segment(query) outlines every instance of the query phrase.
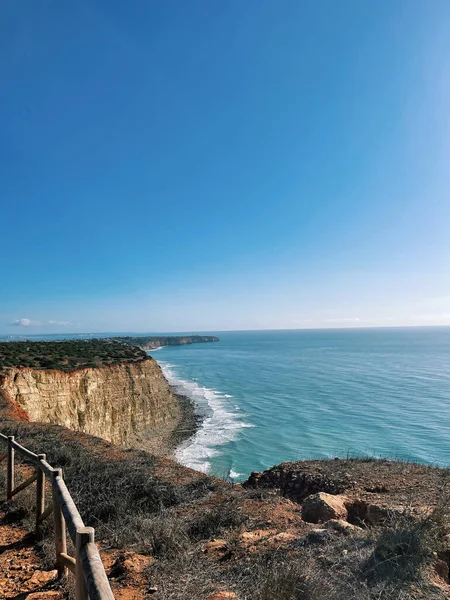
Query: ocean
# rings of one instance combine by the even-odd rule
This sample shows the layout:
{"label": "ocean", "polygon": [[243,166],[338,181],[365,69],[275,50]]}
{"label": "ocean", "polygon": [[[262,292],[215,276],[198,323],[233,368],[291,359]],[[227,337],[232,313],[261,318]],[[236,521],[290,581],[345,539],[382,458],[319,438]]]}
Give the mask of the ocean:
{"label": "ocean", "polygon": [[210,473],[242,481],[254,470],[259,471],[281,462],[312,458],[326,458],[364,455],[408,460],[450,466],[450,327],[434,328],[422,328],[217,332],[221,342],[162,348],[149,353],[157,360],[170,383],[181,393],[192,399],[203,418],[203,423],[197,434],[177,451],[177,458],[184,465]]}
{"label": "ocean", "polygon": [[[157,360],[170,383],[181,393],[191,398],[203,420],[199,432],[176,451],[177,459],[186,466],[239,481],[255,470],[262,470],[281,462],[310,458],[327,458],[363,455],[401,459],[450,466],[450,327],[416,328],[220,332],[206,332],[220,337],[220,342],[168,347],[148,352]],[[87,338],[87,334],[26,336],[31,339]],[[2,339],[18,339],[19,336],[6,336]],[[99,333],[88,337],[102,337]]]}

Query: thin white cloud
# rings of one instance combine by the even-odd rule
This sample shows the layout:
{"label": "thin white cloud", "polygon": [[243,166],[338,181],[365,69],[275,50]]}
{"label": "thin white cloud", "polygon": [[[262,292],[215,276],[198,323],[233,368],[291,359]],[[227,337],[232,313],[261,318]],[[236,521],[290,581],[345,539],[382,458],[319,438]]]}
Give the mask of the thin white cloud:
{"label": "thin white cloud", "polygon": [[10,323],[10,325],[15,326],[23,327],[34,326],[40,326],[42,322],[28,319],[29,318],[22,318]]}
{"label": "thin white cloud", "polygon": [[438,314],[430,314],[414,315],[410,317],[409,316],[409,320],[414,321],[439,322],[450,321],[450,313],[442,313]]}
{"label": "thin white cloud", "polygon": [[23,327],[28,327],[32,326],[36,327],[57,326],[64,326],[62,327],[74,326],[73,322],[67,321],[50,320],[44,321],[34,320],[26,318],[22,318],[17,320],[9,324],[12,326]]}

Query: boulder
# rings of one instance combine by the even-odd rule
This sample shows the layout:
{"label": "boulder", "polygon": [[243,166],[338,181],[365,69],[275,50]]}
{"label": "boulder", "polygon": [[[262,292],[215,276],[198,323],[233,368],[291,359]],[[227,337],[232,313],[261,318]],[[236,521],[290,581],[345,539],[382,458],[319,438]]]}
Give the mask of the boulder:
{"label": "boulder", "polygon": [[309,496],[305,499],[302,505],[302,519],[307,522],[316,523],[324,523],[330,520],[346,520],[348,516],[346,505],[347,497],[340,495],[334,495],[322,492],[320,492]]}

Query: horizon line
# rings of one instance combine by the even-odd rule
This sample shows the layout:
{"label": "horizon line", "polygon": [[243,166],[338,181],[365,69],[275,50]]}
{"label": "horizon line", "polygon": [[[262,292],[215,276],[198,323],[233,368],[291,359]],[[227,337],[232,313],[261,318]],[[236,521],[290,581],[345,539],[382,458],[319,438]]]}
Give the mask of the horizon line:
{"label": "horizon line", "polygon": [[174,335],[195,335],[205,333],[222,333],[245,332],[276,331],[336,331],[359,330],[388,329],[411,329],[450,328],[450,324],[428,325],[383,325],[361,326],[333,327],[314,327],[292,328],[273,328],[251,329],[196,330],[174,331],[145,331],[141,332],[137,331],[99,331],[91,332],[87,331],[81,332],[57,332],[47,333],[43,332],[39,333],[0,333],[0,337],[20,337],[48,335],[76,335],[80,336],[87,335],[91,336],[100,335],[111,335],[115,334],[117,337],[129,335],[146,336],[163,335],[167,336]]}

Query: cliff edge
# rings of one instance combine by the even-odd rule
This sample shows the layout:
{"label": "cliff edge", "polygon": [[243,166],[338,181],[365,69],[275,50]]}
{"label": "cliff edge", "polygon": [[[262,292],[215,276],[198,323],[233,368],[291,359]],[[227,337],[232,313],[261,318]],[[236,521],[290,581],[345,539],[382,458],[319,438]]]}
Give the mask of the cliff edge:
{"label": "cliff edge", "polygon": [[167,430],[176,427],[182,413],[177,397],[173,394],[156,361],[149,357],[139,362],[78,369],[68,372],[51,369],[36,369],[24,367],[13,367],[5,369],[0,376],[0,393],[5,411],[27,420],[58,424],[74,430],[97,436],[120,446],[138,446],[139,437],[148,430],[157,429]]}

